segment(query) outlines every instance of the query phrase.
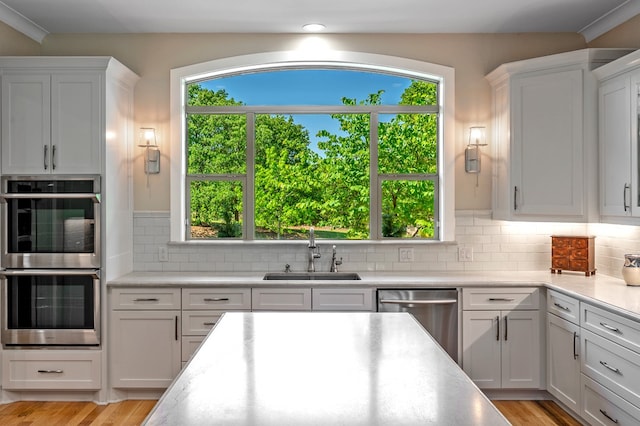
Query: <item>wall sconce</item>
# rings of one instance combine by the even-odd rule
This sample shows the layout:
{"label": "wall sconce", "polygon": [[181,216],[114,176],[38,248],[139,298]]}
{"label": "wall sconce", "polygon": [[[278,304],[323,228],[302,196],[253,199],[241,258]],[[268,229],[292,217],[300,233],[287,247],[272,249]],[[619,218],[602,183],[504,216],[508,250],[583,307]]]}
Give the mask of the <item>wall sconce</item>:
{"label": "wall sconce", "polygon": [[156,141],[155,128],[140,128],[139,141],[138,147],[145,148],[145,155],[144,164],[145,174],[158,174],[160,171],[160,151]]}
{"label": "wall sconce", "polygon": [[485,127],[475,126],[477,127],[470,127],[469,134],[469,141],[465,151],[465,171],[468,173],[480,173],[481,167],[481,157],[479,149],[480,146],[487,146],[486,139],[486,131]]}

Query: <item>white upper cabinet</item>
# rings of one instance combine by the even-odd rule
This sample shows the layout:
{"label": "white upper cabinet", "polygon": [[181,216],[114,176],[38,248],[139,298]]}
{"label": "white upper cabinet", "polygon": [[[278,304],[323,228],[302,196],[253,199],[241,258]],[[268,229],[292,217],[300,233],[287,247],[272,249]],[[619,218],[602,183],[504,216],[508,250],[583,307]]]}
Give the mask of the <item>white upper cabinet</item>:
{"label": "white upper cabinet", "polygon": [[496,219],[544,221],[588,221],[597,216],[597,202],[595,196],[597,192],[597,82],[590,70],[629,51],[605,49],[585,49],[577,51],[517,62],[502,65],[487,76],[492,88],[493,116],[493,136],[490,141],[494,153],[493,214]]}
{"label": "white upper cabinet", "polygon": [[599,141],[600,163],[600,208],[601,220],[605,222],[615,222],[638,221],[632,218],[640,217],[640,186],[638,180],[638,169],[640,165],[638,158],[638,146],[640,139],[638,124],[640,116],[640,50],[621,58],[594,71],[600,82],[599,95]]}
{"label": "white upper cabinet", "polygon": [[137,77],[112,58],[101,57],[77,58],[6,57],[0,59],[0,77],[2,81],[2,111],[1,116],[2,134],[2,174],[101,174],[104,160],[105,140],[109,124],[105,121],[110,117],[110,103],[108,96],[119,83],[120,79],[134,81]]}

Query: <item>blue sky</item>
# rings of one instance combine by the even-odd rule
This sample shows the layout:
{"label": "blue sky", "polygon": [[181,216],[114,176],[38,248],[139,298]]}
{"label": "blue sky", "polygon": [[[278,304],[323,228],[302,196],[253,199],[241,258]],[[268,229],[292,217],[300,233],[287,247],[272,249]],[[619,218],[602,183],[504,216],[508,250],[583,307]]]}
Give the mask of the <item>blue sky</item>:
{"label": "blue sky", "polygon": [[[347,70],[282,70],[239,75],[207,81],[199,84],[213,90],[224,90],[234,99],[248,105],[342,105],[341,97],[354,98],[361,102],[370,94],[384,89],[383,104],[398,104],[401,94],[410,85],[411,79],[393,75]],[[296,123],[301,124],[307,128],[313,145],[317,142],[316,134],[318,130],[324,129],[334,133],[338,133],[337,122],[326,115],[303,115],[299,114],[295,116]]]}

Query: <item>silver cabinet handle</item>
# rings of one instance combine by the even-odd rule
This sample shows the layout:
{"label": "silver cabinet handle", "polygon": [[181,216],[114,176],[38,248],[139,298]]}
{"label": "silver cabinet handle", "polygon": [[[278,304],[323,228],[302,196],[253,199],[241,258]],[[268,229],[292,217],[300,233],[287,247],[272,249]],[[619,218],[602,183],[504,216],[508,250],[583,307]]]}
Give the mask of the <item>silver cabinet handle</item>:
{"label": "silver cabinet handle", "polygon": [[600,361],[600,364],[611,371],[621,375],[622,374],[621,371],[617,368],[613,367],[609,365],[605,362],[604,361]]}
{"label": "silver cabinet handle", "polygon": [[488,300],[493,302],[494,301],[511,302],[515,300],[512,298],[489,298]]}
{"label": "silver cabinet handle", "polygon": [[566,311],[570,311],[570,308],[563,306],[558,303],[554,302],[554,306],[555,306],[560,309]]}
{"label": "silver cabinet handle", "polygon": [[421,305],[444,304],[452,304],[457,303],[457,299],[445,299],[423,300],[405,300],[401,299],[397,300],[392,300],[382,299],[379,303],[386,304],[411,305]]}
{"label": "silver cabinet handle", "polygon": [[56,168],[55,158],[56,156],[56,146],[54,145],[52,145],[52,159],[51,157],[52,170],[55,170]]}
{"label": "silver cabinet handle", "polygon": [[516,186],[514,186],[514,203],[513,208],[514,206],[514,211],[517,211],[518,206],[517,205],[518,187]]}
{"label": "silver cabinet handle", "polygon": [[203,325],[208,326],[212,326],[216,324],[216,322],[214,321],[210,322],[204,322]]}
{"label": "silver cabinet handle", "polygon": [[505,314],[504,320],[505,324],[505,328],[504,339],[506,342],[508,339],[508,318]]}
{"label": "silver cabinet handle", "polygon": [[48,168],[48,146],[46,145],[44,145],[44,170],[47,170]]}
{"label": "silver cabinet handle", "polygon": [[38,373],[47,374],[60,374],[64,373],[64,371],[59,369],[54,370],[46,369],[41,369],[37,370]]}
{"label": "silver cabinet handle", "polygon": [[496,339],[498,342],[500,339],[500,317],[498,316],[496,316],[496,322],[497,326]]}
{"label": "silver cabinet handle", "polygon": [[134,299],[134,302],[159,302],[159,299],[157,298],[138,298]]}
{"label": "silver cabinet handle", "polygon": [[623,333],[618,328],[614,327],[602,322],[600,322],[600,325],[608,330],[621,334]]}
{"label": "silver cabinet handle", "polygon": [[601,409],[599,409],[599,410],[603,416],[604,416],[612,422],[616,424],[618,424],[618,420],[613,418],[605,411]]}
{"label": "silver cabinet handle", "polygon": [[576,349],[576,341],[578,337],[578,333],[576,332],[574,332],[573,341],[573,354],[574,360],[578,358],[578,355]]}
{"label": "silver cabinet handle", "polygon": [[626,183],[624,184],[623,193],[623,202],[624,212],[627,212],[630,207],[631,206],[627,205],[627,190],[630,189],[630,185]]}
{"label": "silver cabinet handle", "polygon": [[225,301],[229,301],[229,298],[204,298],[204,301],[207,302],[212,302]]}

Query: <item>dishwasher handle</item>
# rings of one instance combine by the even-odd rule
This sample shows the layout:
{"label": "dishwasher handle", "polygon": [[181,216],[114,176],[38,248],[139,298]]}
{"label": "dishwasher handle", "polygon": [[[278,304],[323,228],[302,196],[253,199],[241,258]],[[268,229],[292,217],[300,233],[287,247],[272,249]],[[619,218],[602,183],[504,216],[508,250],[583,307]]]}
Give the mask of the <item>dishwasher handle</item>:
{"label": "dishwasher handle", "polygon": [[448,304],[454,304],[458,302],[457,299],[444,299],[422,300],[398,299],[383,299],[379,301],[382,304],[415,305],[425,305]]}

